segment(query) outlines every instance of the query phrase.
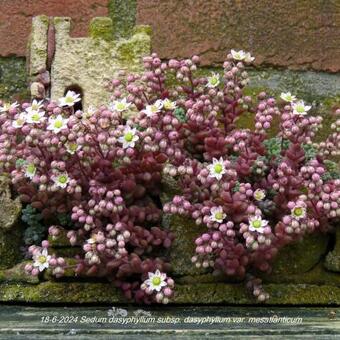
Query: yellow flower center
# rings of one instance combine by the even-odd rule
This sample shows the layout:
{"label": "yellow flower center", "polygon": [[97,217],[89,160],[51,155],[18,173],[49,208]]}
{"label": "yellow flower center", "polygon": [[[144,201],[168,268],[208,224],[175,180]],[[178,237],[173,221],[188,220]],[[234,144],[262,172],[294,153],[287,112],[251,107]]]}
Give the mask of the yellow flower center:
{"label": "yellow flower center", "polygon": [[37,113],[36,113],[32,115],[32,120],[35,121],[39,121],[40,117]]}
{"label": "yellow flower center", "polygon": [[38,257],[38,261],[41,263],[45,263],[47,260],[46,256],[41,255]]}
{"label": "yellow flower center", "polygon": [[161,278],[157,276],[154,276],[152,279],[152,284],[156,286],[160,285],[161,281]]}
{"label": "yellow flower center", "polygon": [[31,174],[33,174],[35,172],[36,168],[34,164],[29,164],[27,167],[26,171]]}
{"label": "yellow flower center", "polygon": [[223,212],[219,212],[215,213],[215,219],[218,220],[223,220]]}
{"label": "yellow flower center", "polygon": [[296,209],[295,207],[293,212],[295,216],[302,216],[303,214],[303,209],[301,207],[297,207]]}
{"label": "yellow flower center", "polygon": [[262,225],[260,220],[255,220],[252,222],[252,226],[255,228],[260,228]]}
{"label": "yellow flower center", "polygon": [[223,168],[221,164],[216,164],[214,167],[214,169],[215,173],[220,174],[222,172]]}
{"label": "yellow flower center", "polygon": [[71,97],[66,97],[65,100],[65,102],[70,104],[74,102],[74,99]]}
{"label": "yellow flower center", "polygon": [[68,183],[67,182],[68,179],[66,175],[62,175],[58,177],[58,182],[62,184]]}
{"label": "yellow flower center", "polygon": [[218,78],[217,77],[214,77],[210,78],[210,84],[215,85],[219,84],[218,83]]}
{"label": "yellow flower center", "polygon": [[54,127],[58,129],[59,129],[63,126],[63,122],[59,120],[58,120],[54,122]]}
{"label": "yellow flower center", "polygon": [[119,110],[124,110],[125,108],[125,104],[124,103],[120,103],[120,102],[116,104],[116,108]]}
{"label": "yellow flower center", "polygon": [[302,105],[298,105],[296,108],[296,111],[299,113],[304,113],[305,111],[304,107]]}
{"label": "yellow flower center", "polygon": [[125,141],[130,142],[133,140],[133,133],[131,132],[127,132],[124,136]]}

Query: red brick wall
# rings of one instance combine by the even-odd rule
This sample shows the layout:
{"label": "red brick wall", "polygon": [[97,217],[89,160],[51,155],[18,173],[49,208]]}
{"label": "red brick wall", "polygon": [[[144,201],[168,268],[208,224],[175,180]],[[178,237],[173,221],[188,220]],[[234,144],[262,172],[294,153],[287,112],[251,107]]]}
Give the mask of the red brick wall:
{"label": "red brick wall", "polygon": [[108,16],[108,0],[0,0],[0,56],[7,56],[12,55],[25,56],[27,39],[30,32],[32,16],[43,14],[50,16],[67,16],[72,17],[74,26],[72,34],[75,36],[87,36],[88,24],[91,18],[97,16]]}
{"label": "red brick wall", "polygon": [[292,68],[309,68],[334,72],[340,70],[340,0],[187,0],[138,0],[137,17],[138,22],[152,25],[154,34],[153,43],[154,49],[164,58],[175,57],[185,57],[195,54],[201,55],[205,64],[220,63],[231,48],[244,49],[252,52],[256,57],[256,64],[268,64],[280,66],[288,66]]}
{"label": "red brick wall", "polygon": [[[150,24],[153,28],[153,48],[162,58],[187,57],[196,54],[201,55],[204,63],[209,65],[222,62],[227,51],[232,48],[249,50],[254,54],[258,65],[270,65],[288,67],[296,69],[310,69],[334,72],[340,71],[340,0],[137,0],[137,23]],[[87,35],[88,23],[92,17],[109,15],[108,5],[120,0],[0,0],[0,56],[16,55],[21,56],[25,55],[26,42],[30,29],[32,16],[42,14],[53,16],[72,16],[74,25],[73,36]],[[123,4],[135,0],[121,0]]]}

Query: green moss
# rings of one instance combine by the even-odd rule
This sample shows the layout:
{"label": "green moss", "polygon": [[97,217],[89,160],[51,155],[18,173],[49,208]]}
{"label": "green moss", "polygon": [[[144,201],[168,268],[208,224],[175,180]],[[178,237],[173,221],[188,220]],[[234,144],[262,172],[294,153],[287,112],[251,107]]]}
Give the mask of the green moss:
{"label": "green moss", "polygon": [[281,249],[273,264],[273,269],[272,273],[275,275],[279,275],[300,274],[308,272],[312,268],[319,263],[323,256],[326,254],[329,240],[329,236],[326,234],[314,234],[306,236],[302,241],[296,242]]}
{"label": "green moss", "polygon": [[92,38],[99,38],[108,41],[112,41],[113,37],[113,24],[111,19],[106,17],[96,17],[91,20],[89,28],[89,33]]}
{"label": "green moss", "polygon": [[[44,282],[37,285],[19,284],[0,284],[0,302],[6,302],[47,303],[74,303],[78,304],[85,303],[126,303],[127,301],[113,285],[108,283],[98,283]],[[243,284],[219,284],[205,283],[207,284],[183,285],[176,285],[175,297],[170,303],[181,304],[217,304],[224,303],[237,305],[242,304],[250,305],[259,304],[250,294],[245,288]],[[340,288],[333,285],[323,285],[323,286],[299,284],[270,284],[263,286],[272,297],[265,303],[279,305],[310,305],[317,304],[321,305],[336,304],[340,304]]]}
{"label": "green moss", "polygon": [[144,56],[150,53],[150,39],[149,35],[143,33],[134,34],[130,39],[126,40],[122,40],[118,43],[117,48],[117,56],[120,62],[131,68],[131,65],[135,65],[139,63],[141,56]]}
{"label": "green moss", "polygon": [[123,1],[119,0],[109,0],[109,14],[113,22],[114,35],[116,39],[122,37],[126,38],[132,34],[136,21],[136,14],[137,0],[127,0]]}
{"label": "green moss", "polygon": [[29,98],[29,93],[28,93],[26,72],[25,63],[25,58],[17,57],[0,57],[0,99],[11,100],[17,100]]}
{"label": "green moss", "polygon": [[331,271],[336,272],[340,272],[340,230],[338,227],[336,230],[336,242],[333,250],[327,254],[324,265],[325,265],[325,268]]}
{"label": "green moss", "polygon": [[26,261],[20,263],[9,269],[4,270],[0,270],[0,282],[14,282],[21,283],[19,282],[34,283],[36,284],[40,282],[39,281],[38,277],[35,277],[31,275],[26,274],[24,268],[26,264],[32,262],[30,261]]}

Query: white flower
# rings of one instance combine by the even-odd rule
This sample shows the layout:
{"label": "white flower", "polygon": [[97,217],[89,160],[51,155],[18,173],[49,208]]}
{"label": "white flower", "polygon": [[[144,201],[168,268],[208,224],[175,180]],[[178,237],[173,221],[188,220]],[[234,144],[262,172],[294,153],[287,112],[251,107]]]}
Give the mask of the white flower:
{"label": "white flower", "polygon": [[266,196],[265,191],[261,189],[257,189],[257,191],[256,189],[253,195],[254,199],[258,201],[262,201]]}
{"label": "white flower", "polygon": [[47,254],[49,253],[45,247],[40,253],[35,254],[33,259],[34,261],[33,265],[34,267],[38,267],[39,271],[41,272],[49,267],[49,261],[51,258],[51,256]]}
{"label": "white flower", "polygon": [[96,242],[96,236],[94,235],[93,234],[89,240],[88,238],[86,242],[89,244],[95,244]]}
{"label": "white flower", "polygon": [[56,118],[50,117],[49,120],[49,124],[47,128],[49,130],[53,131],[54,133],[58,133],[62,130],[67,128],[67,125],[69,120],[68,118],[64,118],[60,115],[59,114]]}
{"label": "white flower", "polygon": [[253,216],[249,218],[249,230],[251,231],[255,231],[259,233],[263,233],[264,231],[264,226],[265,228],[268,224],[268,222],[267,220],[263,220],[261,216]]}
{"label": "white flower", "polygon": [[113,110],[121,112],[126,110],[130,107],[131,103],[128,103],[125,97],[121,100],[117,100],[112,103],[111,108]]}
{"label": "white flower", "polygon": [[285,92],[287,93],[282,92],[280,96],[280,98],[287,102],[291,102],[290,103],[295,101],[296,100],[296,96],[291,94],[290,92]]}
{"label": "white flower", "polygon": [[15,128],[20,128],[24,125],[26,121],[26,117],[25,113],[20,113],[20,114],[17,119],[13,121],[12,126]]}
{"label": "white flower", "polygon": [[29,111],[26,116],[27,123],[34,124],[40,123],[41,122],[45,120],[45,116],[44,118],[45,112],[41,111],[35,111],[31,110],[33,111]]}
{"label": "white flower", "polygon": [[208,166],[209,173],[209,177],[213,177],[219,180],[222,178],[223,174],[227,173],[226,172],[226,170],[223,163],[224,163],[223,159],[221,156],[219,160],[218,160],[215,158],[213,158],[213,163],[209,165]]}
{"label": "white flower", "polygon": [[311,108],[311,106],[305,105],[304,101],[299,101],[295,103],[292,103],[293,113],[293,114],[298,115],[306,115],[307,113]]}
{"label": "white flower", "polygon": [[167,285],[166,281],[165,283],[166,277],[167,277],[165,273],[162,273],[158,270],[156,270],[155,273],[149,272],[148,275],[149,278],[143,283],[148,286],[151,290],[159,292],[163,287]]}
{"label": "white flower", "polygon": [[67,152],[71,154],[72,155],[76,153],[76,151],[80,150],[81,148],[81,146],[74,142],[67,142],[66,144],[66,148]]}
{"label": "white flower", "polygon": [[251,56],[250,52],[246,52],[248,53],[245,53],[244,61],[248,63],[250,63],[255,60],[255,57]]}
{"label": "white flower", "polygon": [[122,136],[118,138],[118,143],[119,141],[122,145],[124,149],[127,148],[131,147],[132,149],[135,145],[135,143],[138,139],[139,141],[139,136],[136,135],[136,128],[131,129],[131,127],[130,126],[126,126],[125,128]]}
{"label": "white flower", "polygon": [[93,116],[94,113],[95,115],[96,109],[94,106],[89,106],[89,108],[85,111],[83,113],[82,118],[87,119],[88,119]]}
{"label": "white flower", "polygon": [[60,98],[59,99],[59,105],[62,106],[66,106],[70,107],[74,105],[75,103],[81,101],[80,94],[78,94],[73,91],[71,91],[69,90],[64,97]]}
{"label": "white flower", "polygon": [[38,102],[37,100],[33,100],[33,101],[30,106],[26,108],[26,112],[30,113],[31,112],[38,112],[43,106],[43,100],[42,100]]}
{"label": "white flower", "polygon": [[306,215],[306,210],[305,206],[301,204],[297,204],[292,210],[291,208],[291,216],[295,218],[296,219],[301,219],[305,217]]}
{"label": "white flower", "polygon": [[30,163],[25,166],[25,177],[31,178],[32,180],[36,173],[36,166],[32,163]]}
{"label": "white flower", "polygon": [[11,109],[13,109],[19,107],[19,104],[16,102],[15,102],[11,104],[9,103],[5,103],[1,106],[0,107],[0,112],[6,112],[10,110]]}
{"label": "white flower", "polygon": [[176,103],[177,102],[172,101],[167,98],[164,100],[163,101],[163,106],[165,110],[175,110],[177,106]]}
{"label": "white flower", "polygon": [[63,189],[66,188],[70,180],[68,174],[66,173],[62,173],[56,176],[53,176],[52,179],[58,188],[59,187]]}
{"label": "white flower", "polygon": [[154,116],[152,115],[159,113],[163,106],[163,101],[159,99],[156,102],[150,105],[147,105],[145,109],[141,111],[145,113],[147,117],[149,117]]}
{"label": "white flower", "polygon": [[206,85],[209,88],[213,88],[217,87],[220,83],[220,77],[218,73],[212,73],[212,75],[211,76],[207,78],[207,82],[208,81]]}
{"label": "white flower", "polygon": [[242,61],[243,60],[247,57],[247,53],[242,50],[236,51],[232,49],[231,52],[232,56],[234,60]]}
{"label": "white flower", "polygon": [[211,208],[210,212],[211,212],[210,220],[214,222],[222,223],[224,219],[225,219],[227,215],[223,212],[223,209],[220,205],[219,207],[215,207]]}

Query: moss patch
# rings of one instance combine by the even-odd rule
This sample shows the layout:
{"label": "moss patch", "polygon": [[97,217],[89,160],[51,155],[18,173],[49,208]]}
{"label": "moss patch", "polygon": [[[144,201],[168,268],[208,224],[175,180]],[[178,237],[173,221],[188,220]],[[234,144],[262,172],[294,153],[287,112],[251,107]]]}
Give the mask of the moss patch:
{"label": "moss patch", "polygon": [[11,100],[16,100],[25,99],[29,97],[27,85],[27,81],[25,63],[25,58],[13,57],[0,57],[0,99]]}
{"label": "moss patch", "polygon": [[131,35],[136,22],[136,14],[137,0],[123,0],[125,1],[117,0],[109,0],[109,14],[112,19],[114,27],[114,34],[116,38],[127,37]]}

